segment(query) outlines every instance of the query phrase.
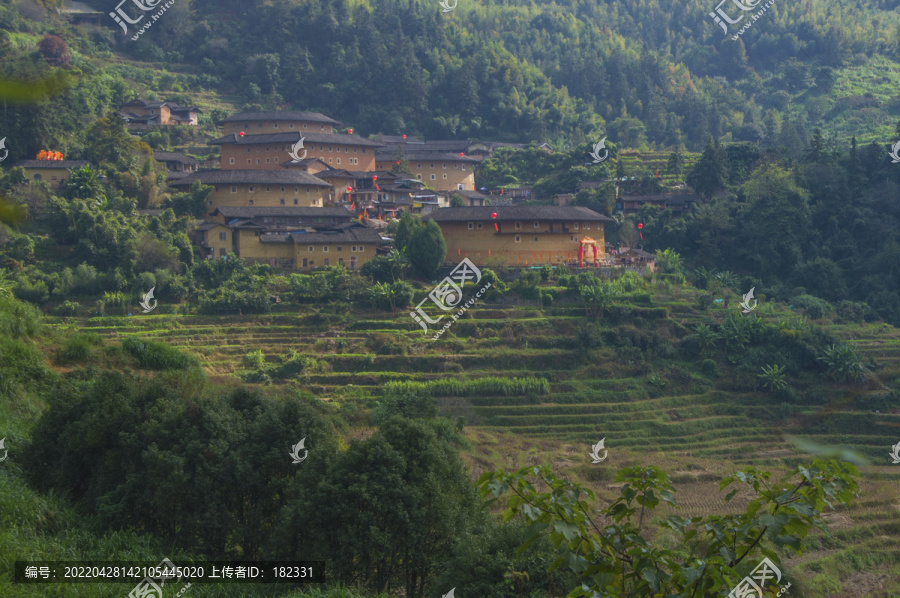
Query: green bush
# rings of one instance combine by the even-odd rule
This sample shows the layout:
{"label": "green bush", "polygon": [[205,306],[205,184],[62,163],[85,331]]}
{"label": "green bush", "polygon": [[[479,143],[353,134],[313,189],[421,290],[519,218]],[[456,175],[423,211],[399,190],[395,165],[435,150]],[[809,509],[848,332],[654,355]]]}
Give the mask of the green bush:
{"label": "green bush", "polygon": [[139,367],[143,369],[161,370],[178,369],[187,369],[199,366],[199,360],[193,355],[181,351],[162,342],[134,337],[129,337],[123,341],[122,346],[124,350],[137,360]]}
{"label": "green bush", "polygon": [[710,359],[704,359],[701,363],[700,367],[702,375],[712,378],[716,378],[719,376],[718,365],[714,360]]}
{"label": "green bush", "polygon": [[806,315],[812,319],[820,319],[831,313],[832,307],[827,301],[810,295],[800,295],[792,299],[792,304]]}
{"label": "green bush", "polygon": [[868,368],[854,349],[847,344],[837,344],[825,349],[820,359],[827,367],[827,373],[833,379],[840,382],[855,382],[860,383],[868,379]]}
{"label": "green bush", "polygon": [[66,301],[59,305],[53,310],[54,314],[61,316],[76,316],[81,309],[81,305],[75,301]]}
{"label": "green bush", "polygon": [[33,281],[27,280],[20,280],[13,290],[15,297],[21,300],[40,305],[46,302],[49,298],[50,292],[46,283],[42,280]]}
{"label": "green bush", "polygon": [[836,308],[837,315],[845,322],[860,323],[864,320],[867,305],[851,301],[841,301]]}
{"label": "green bush", "polygon": [[244,357],[245,363],[252,367],[256,368],[260,368],[264,365],[265,361],[265,356],[262,350],[258,349],[247,353]]}
{"label": "green bush", "polygon": [[56,357],[56,362],[61,364],[73,362],[83,362],[87,360],[91,352],[91,346],[103,346],[103,339],[99,334],[93,333],[82,333],[69,337],[61,346]]}

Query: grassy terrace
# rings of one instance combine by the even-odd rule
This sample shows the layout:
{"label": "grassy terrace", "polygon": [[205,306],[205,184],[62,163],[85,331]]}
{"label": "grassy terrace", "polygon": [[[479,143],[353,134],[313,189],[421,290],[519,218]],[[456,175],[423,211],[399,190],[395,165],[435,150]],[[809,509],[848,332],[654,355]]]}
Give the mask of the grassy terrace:
{"label": "grassy terrace", "polygon": [[[740,357],[716,352],[714,372],[701,367],[701,360],[686,360],[677,352],[677,341],[701,322],[722,323],[729,312],[719,305],[702,312],[695,308],[696,290],[676,287],[653,295],[651,308],[665,308],[670,318],[634,317],[616,322],[596,320],[603,341],[585,356],[574,343],[577,331],[588,324],[583,307],[558,301],[557,307],[477,305],[438,342],[427,339],[405,310],[379,317],[338,306],[279,306],[284,312],[261,316],[227,317],[158,315],[57,320],[59,340],[78,332],[97,333],[111,346],[132,335],[153,338],[196,354],[211,376],[223,380],[252,371],[246,354],[262,350],[265,364],[277,364],[291,351],[307,361],[301,373],[272,382],[308,391],[344,413],[357,427],[352,436],[367,433],[367,412],[390,382],[458,381],[460,388],[476,378],[546,378],[548,392],[434,394],[442,415],[464,419],[471,446],[464,456],[476,477],[486,469],[511,468],[541,462],[592,486],[602,498],[613,495],[613,472],[622,467],[640,464],[664,467],[676,481],[682,516],[737,509],[724,502],[716,481],[741,466],[752,465],[778,471],[807,458],[791,441],[795,437],[827,447],[847,447],[867,458],[859,501],[851,510],[829,515],[835,536],[813,538],[813,550],[790,562],[798,596],[856,595],[862,589],[900,596],[900,516],[897,505],[900,465],[891,465],[887,452],[900,438],[900,410],[890,392],[900,390],[900,331],[882,324],[842,325],[822,321],[875,365],[873,380],[864,385],[834,384],[821,375],[800,374],[789,377],[797,398],[789,404],[757,390],[755,375],[740,367]],[[601,465],[590,465],[588,446],[605,436],[610,458]],[[760,309],[762,319],[799,318],[796,313],[768,305]]]}

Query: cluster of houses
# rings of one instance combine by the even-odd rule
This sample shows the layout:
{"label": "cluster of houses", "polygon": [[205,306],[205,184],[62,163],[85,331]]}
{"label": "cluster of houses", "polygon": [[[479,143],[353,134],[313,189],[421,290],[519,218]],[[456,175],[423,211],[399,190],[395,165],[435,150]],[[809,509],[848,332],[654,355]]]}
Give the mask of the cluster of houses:
{"label": "cluster of houses", "polygon": [[[356,134],[342,123],[314,111],[242,112],[217,121],[222,134],[207,144],[221,148],[219,169],[200,169],[197,159],[175,152],[155,152],[155,158],[167,167],[169,188],[186,193],[196,181],[211,187],[203,219],[198,220],[192,236],[204,259],[233,255],[249,261],[298,270],[341,265],[353,271],[389,248],[391,240],[381,235],[387,221],[407,211],[439,224],[447,244],[447,262],[468,258],[478,265],[536,266],[545,264],[596,265],[606,262],[612,249],[605,244],[604,224],[613,220],[588,208],[565,205],[516,207],[515,202],[531,198],[532,187],[523,185],[492,191],[488,196],[475,189],[474,169],[498,147],[519,147],[515,144],[477,141],[424,141],[413,137],[381,135],[369,139]],[[196,126],[199,109],[166,102],[135,100],[121,107],[120,114],[129,128],[174,125]],[[57,185],[67,176],[68,169],[87,165],[86,161],[28,161],[20,162],[31,178]],[[675,201],[686,207],[688,198],[663,196],[646,199],[670,208]],[[624,200],[633,211],[638,201]]]}

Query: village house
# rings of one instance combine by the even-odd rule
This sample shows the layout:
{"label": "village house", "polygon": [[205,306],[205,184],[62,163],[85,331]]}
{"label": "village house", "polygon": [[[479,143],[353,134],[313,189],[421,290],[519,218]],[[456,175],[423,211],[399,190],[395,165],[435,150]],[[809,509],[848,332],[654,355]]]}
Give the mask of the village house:
{"label": "village house", "polygon": [[433,152],[413,152],[400,154],[396,151],[388,150],[381,150],[376,153],[375,169],[382,170],[390,170],[396,167],[401,158],[405,159],[410,170],[415,178],[424,182],[430,189],[438,191],[463,190],[475,191],[474,174],[474,168],[480,161],[463,155]]}
{"label": "village house", "polygon": [[261,134],[265,133],[304,132],[332,133],[334,128],[341,128],[343,124],[320,113],[300,111],[280,111],[278,112],[244,112],[229,116],[216,122],[217,126],[223,127],[223,135],[239,134],[243,132],[247,135]]}
{"label": "village house", "polygon": [[577,264],[583,261],[597,266],[604,257],[605,251],[604,225],[613,219],[583,207],[530,206],[516,207],[472,207],[439,209],[425,216],[424,220],[433,219],[441,228],[448,250],[446,259],[456,261],[467,257],[478,266],[497,262],[510,266],[522,266],[546,264]]}
{"label": "village house", "polygon": [[323,207],[323,196],[329,192],[329,184],[307,173],[295,170],[264,171],[260,170],[206,170],[188,174],[168,184],[180,191],[187,191],[195,180],[214,188],[207,201],[209,211],[222,207],[278,207],[282,206]]}
{"label": "village house", "polygon": [[162,102],[136,99],[119,108],[120,115],[129,125],[143,125],[147,126],[166,125],[184,125],[197,126],[199,109],[195,107],[186,107],[170,102]]}
{"label": "village house", "polygon": [[452,202],[454,197],[458,198],[464,205],[463,207],[484,207],[489,197],[477,191],[457,190],[450,192],[450,202]]}
{"label": "village house", "polygon": [[69,169],[77,169],[90,165],[86,160],[20,160],[13,166],[24,168],[27,176],[30,180],[39,181],[46,181],[54,188],[58,188],[62,181],[67,180],[69,175]]}
{"label": "village house", "polygon": [[278,232],[260,231],[258,236],[250,237],[250,231],[241,230],[236,243],[236,255],[249,262],[264,263],[272,266],[300,270],[311,270],[321,267],[342,266],[352,271],[357,270],[364,264],[377,256],[377,248],[385,242],[377,230],[364,226],[346,226],[343,230]]}
{"label": "village house", "polygon": [[357,135],[307,132],[286,132],[282,133],[243,134],[232,133],[207,143],[221,146],[221,169],[235,169],[281,170],[287,162],[293,161],[291,154],[294,146],[302,137],[304,141],[301,157],[320,159],[332,168],[341,168],[348,167],[358,170],[370,171],[376,170],[375,151],[381,145]]}
{"label": "village house", "polygon": [[216,209],[209,220],[199,222],[191,234],[203,258],[208,259],[230,255],[252,262],[269,264],[274,267],[303,270],[340,264],[353,271],[377,255],[377,249],[384,241],[376,230],[350,220],[351,214],[344,208],[226,208]]}
{"label": "village house", "polygon": [[101,11],[96,10],[86,3],[75,0],[65,0],[61,5],[57,6],[56,11],[58,14],[74,25],[86,25],[101,26],[101,20],[105,13]]}
{"label": "village house", "polygon": [[187,174],[198,171],[198,161],[194,158],[178,152],[172,152],[154,151],[154,159],[164,164],[166,168],[169,179],[172,180],[179,178]]}
{"label": "village house", "polygon": [[386,194],[382,193],[381,186],[395,181],[400,177],[388,171],[367,171],[336,169],[331,169],[317,173],[316,177],[332,185],[328,197],[328,202],[344,202],[362,207],[386,199]]}

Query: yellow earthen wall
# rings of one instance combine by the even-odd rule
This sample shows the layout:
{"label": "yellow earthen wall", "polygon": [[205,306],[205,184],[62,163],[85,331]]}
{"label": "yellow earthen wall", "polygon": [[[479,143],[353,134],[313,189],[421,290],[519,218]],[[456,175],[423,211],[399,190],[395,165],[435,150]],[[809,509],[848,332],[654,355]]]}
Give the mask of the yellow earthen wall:
{"label": "yellow earthen wall", "polygon": [[[529,265],[554,264],[578,259],[579,239],[590,237],[596,241],[598,249],[597,259],[605,257],[603,223],[579,223],[578,231],[574,229],[575,223],[564,223],[570,232],[559,232],[564,224],[553,222],[553,233],[549,232],[551,224],[539,221],[539,228],[534,228],[534,221],[521,221],[519,230],[515,230],[515,222],[501,222],[501,233],[495,232],[493,222],[482,222],[482,230],[477,228],[479,222],[473,222],[473,230],[468,230],[468,223],[439,223],[447,246],[446,260],[455,261],[468,257],[475,265],[485,265],[487,259],[495,262],[499,260],[508,265]],[[593,251],[585,255],[585,261],[592,261]],[[521,241],[514,241],[517,235]]]}
{"label": "yellow earthen wall", "polygon": [[[430,189],[440,191],[458,190],[458,184],[463,184],[463,190],[475,191],[474,174],[474,164],[436,160],[421,161],[417,160],[407,160],[408,165],[413,174],[412,178],[418,178]],[[386,170],[390,171],[397,166],[396,161],[385,161],[376,163],[375,170]]]}
{"label": "yellow earthen wall", "polygon": [[[216,208],[223,207],[270,207],[323,207],[323,194],[327,194],[331,189],[322,186],[288,185],[273,184],[269,185],[258,185],[238,184],[234,185],[218,184],[209,196],[208,201],[207,211],[212,211]],[[237,192],[231,192],[234,186]],[[249,191],[252,186],[254,191]],[[283,205],[280,199],[284,199]]]}
{"label": "yellow earthen wall", "polygon": [[[292,144],[223,144],[221,148],[221,169],[226,170],[241,169],[264,170],[276,170],[283,169],[283,163],[293,160],[289,153],[292,149]],[[318,158],[333,168],[338,169],[369,171],[375,170],[375,161],[374,148],[332,143],[321,143],[305,142],[306,158]]]}

